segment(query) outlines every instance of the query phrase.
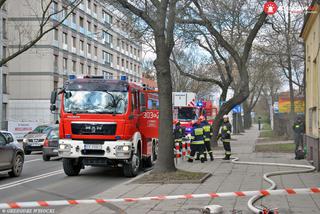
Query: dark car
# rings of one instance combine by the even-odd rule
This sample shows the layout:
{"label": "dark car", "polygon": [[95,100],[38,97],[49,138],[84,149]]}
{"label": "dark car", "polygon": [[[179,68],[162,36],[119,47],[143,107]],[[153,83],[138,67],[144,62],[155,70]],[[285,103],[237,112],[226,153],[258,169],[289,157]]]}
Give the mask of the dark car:
{"label": "dark car", "polygon": [[52,130],[54,126],[52,125],[39,125],[41,126],[36,127],[33,131],[24,136],[23,141],[23,145],[24,151],[26,155],[31,154],[32,151],[42,151],[42,148],[45,140],[50,130]]}
{"label": "dark car", "polygon": [[45,161],[49,161],[51,157],[59,156],[58,155],[59,137],[59,126],[54,126],[49,132],[44,142],[42,150],[43,150],[43,160]]}
{"label": "dark car", "polygon": [[22,171],[23,167],[24,159],[24,152],[22,146],[16,139],[13,135],[12,133],[5,131],[0,131],[0,170],[1,172],[6,171],[8,171],[8,174],[12,177],[16,177],[20,175]]}

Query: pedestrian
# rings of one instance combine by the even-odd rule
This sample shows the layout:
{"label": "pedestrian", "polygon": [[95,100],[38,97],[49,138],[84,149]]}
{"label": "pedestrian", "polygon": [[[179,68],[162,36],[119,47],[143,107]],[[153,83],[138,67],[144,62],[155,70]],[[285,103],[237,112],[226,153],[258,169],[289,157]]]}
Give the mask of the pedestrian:
{"label": "pedestrian", "polygon": [[175,125],[173,133],[174,137],[174,139],[175,143],[179,143],[180,148],[181,150],[182,143],[182,139],[185,135],[185,130],[181,125],[179,120],[174,120],[173,123]]}
{"label": "pedestrian", "polygon": [[[302,159],[304,158],[303,145],[303,135],[305,127],[301,117],[298,117],[294,123],[293,126],[294,135],[295,147],[295,159]],[[302,156],[301,154],[302,152]]]}
{"label": "pedestrian", "polygon": [[205,147],[204,156],[205,161],[207,161],[207,157],[208,155],[210,156],[210,160],[212,161],[214,160],[212,151],[211,146],[211,139],[213,135],[213,131],[212,127],[208,122],[204,116],[200,116],[201,125],[204,131],[204,143]]}
{"label": "pedestrian", "polygon": [[261,128],[261,117],[259,115],[258,120],[258,129],[260,132]]}
{"label": "pedestrian", "polygon": [[230,143],[231,135],[231,131],[232,127],[229,121],[229,119],[228,115],[224,115],[223,118],[223,123],[221,129],[221,140],[222,140],[225,152],[225,158],[224,156],[223,160],[230,160],[231,152],[231,147]]}
{"label": "pedestrian", "polygon": [[195,120],[194,122],[193,120],[193,125],[191,133],[191,151],[190,156],[188,160],[188,162],[193,162],[194,157],[197,151],[199,154],[199,156],[202,164],[203,163],[205,162],[204,155],[204,131],[200,123],[200,120]]}

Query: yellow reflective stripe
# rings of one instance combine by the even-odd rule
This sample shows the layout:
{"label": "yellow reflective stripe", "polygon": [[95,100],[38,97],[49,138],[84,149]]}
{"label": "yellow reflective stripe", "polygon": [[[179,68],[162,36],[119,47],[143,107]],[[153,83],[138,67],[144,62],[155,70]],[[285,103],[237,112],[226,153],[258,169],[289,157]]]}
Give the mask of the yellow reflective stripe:
{"label": "yellow reflective stripe", "polygon": [[194,141],[190,143],[194,145],[199,145],[204,144],[204,141]]}
{"label": "yellow reflective stripe", "polygon": [[227,151],[226,150],[225,154],[230,155],[231,155],[231,152]]}
{"label": "yellow reflective stripe", "polygon": [[202,128],[198,128],[194,130],[196,136],[203,135],[203,129]]}
{"label": "yellow reflective stripe", "polygon": [[175,139],[175,142],[182,142],[182,139]]}
{"label": "yellow reflective stripe", "polygon": [[210,133],[210,136],[213,136],[213,133]]}
{"label": "yellow reflective stripe", "polygon": [[222,129],[224,130],[228,130],[227,126],[223,126]]}
{"label": "yellow reflective stripe", "polygon": [[203,126],[204,131],[206,132],[210,132],[210,126]]}
{"label": "yellow reflective stripe", "polygon": [[210,141],[210,138],[206,138],[203,140],[207,141]]}
{"label": "yellow reflective stripe", "polygon": [[294,127],[298,128],[301,126],[297,125]]}
{"label": "yellow reflective stripe", "polygon": [[224,139],[221,141],[226,142],[230,142],[230,139]]}

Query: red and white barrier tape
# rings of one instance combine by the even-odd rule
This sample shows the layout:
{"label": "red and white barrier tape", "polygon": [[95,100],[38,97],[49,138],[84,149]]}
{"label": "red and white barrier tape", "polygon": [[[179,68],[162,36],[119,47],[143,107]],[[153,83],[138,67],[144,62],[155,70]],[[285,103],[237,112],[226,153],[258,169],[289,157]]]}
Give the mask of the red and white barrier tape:
{"label": "red and white barrier tape", "polygon": [[45,201],[23,202],[0,203],[0,209],[20,208],[37,207],[60,206],[66,205],[89,204],[115,203],[124,202],[130,202],[149,201],[156,200],[154,201],[172,200],[183,199],[206,198],[218,198],[241,197],[263,196],[276,195],[284,195],[291,196],[295,195],[320,194],[320,187],[314,187],[312,188],[283,189],[275,190],[270,190],[248,191],[229,192],[217,193],[195,194],[174,195],[170,196],[160,196],[146,197],[130,198],[108,199],[98,199],[76,200],[67,200]]}

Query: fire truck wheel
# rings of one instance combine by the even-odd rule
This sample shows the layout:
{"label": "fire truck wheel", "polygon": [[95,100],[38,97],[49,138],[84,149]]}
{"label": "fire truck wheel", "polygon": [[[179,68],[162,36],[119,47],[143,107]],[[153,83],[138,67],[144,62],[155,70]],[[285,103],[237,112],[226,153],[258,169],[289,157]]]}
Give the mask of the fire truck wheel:
{"label": "fire truck wheel", "polygon": [[124,164],[123,167],[123,172],[124,176],[129,177],[135,177],[138,173],[140,168],[141,162],[140,151],[138,151],[138,154],[134,154],[132,157],[131,161],[129,161],[129,163]]}
{"label": "fire truck wheel", "polygon": [[79,175],[79,173],[81,169],[81,165],[77,159],[69,158],[63,158],[63,168],[66,175],[71,176],[75,176]]}

